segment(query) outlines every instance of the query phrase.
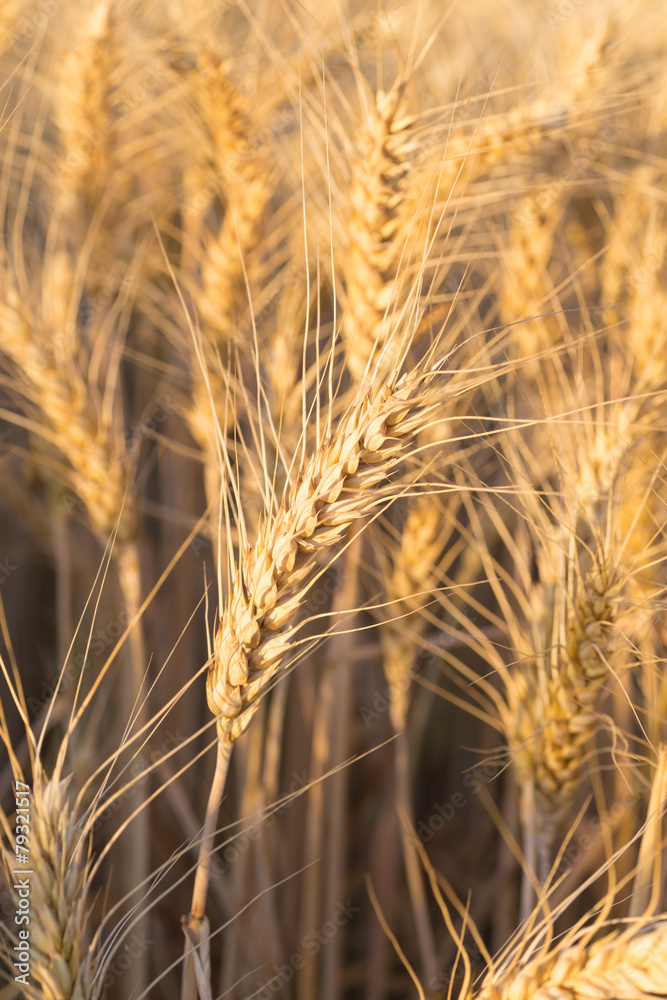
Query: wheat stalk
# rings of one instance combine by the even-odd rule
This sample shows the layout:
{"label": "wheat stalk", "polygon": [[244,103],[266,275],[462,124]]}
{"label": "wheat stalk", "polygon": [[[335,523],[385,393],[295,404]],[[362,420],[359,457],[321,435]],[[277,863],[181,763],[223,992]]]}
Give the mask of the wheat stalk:
{"label": "wheat stalk", "polygon": [[436,584],[439,558],[443,547],[442,511],[435,498],[422,493],[406,516],[387,591],[390,606],[395,618],[380,624],[379,632],[383,669],[388,683],[390,716],[396,737],[395,750],[396,797],[399,819],[408,826],[409,835],[402,838],[403,856],[421,956],[424,977],[429,982],[437,973],[436,950],[419,859],[410,842],[414,827],[410,774],[410,748],[406,728],[413,670],[426,620],[419,612],[420,600],[416,593],[432,590]]}

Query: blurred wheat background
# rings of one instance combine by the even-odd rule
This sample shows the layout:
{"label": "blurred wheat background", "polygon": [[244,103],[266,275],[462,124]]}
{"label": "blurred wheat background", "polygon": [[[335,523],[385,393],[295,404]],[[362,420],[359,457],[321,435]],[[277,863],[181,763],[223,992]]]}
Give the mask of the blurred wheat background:
{"label": "blurred wheat background", "polygon": [[[3,867],[0,999],[315,1000],[650,998],[667,995],[667,901],[664,877],[667,697],[665,598],[667,579],[667,17],[659,0],[473,0],[445,5],[429,0],[323,4],[261,0],[32,0],[0,3],[0,396],[0,811]],[[16,781],[30,785],[30,975],[17,982]]]}

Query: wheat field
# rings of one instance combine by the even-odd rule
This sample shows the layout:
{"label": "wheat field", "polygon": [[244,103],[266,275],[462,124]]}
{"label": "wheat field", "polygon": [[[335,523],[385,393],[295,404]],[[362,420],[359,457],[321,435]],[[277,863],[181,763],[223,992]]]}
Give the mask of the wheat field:
{"label": "wheat field", "polygon": [[475,0],[446,6],[431,0],[340,3],[254,0],[0,0],[0,442],[0,912],[1,1000],[594,1000],[667,998],[667,625],[667,19],[660,0]]}

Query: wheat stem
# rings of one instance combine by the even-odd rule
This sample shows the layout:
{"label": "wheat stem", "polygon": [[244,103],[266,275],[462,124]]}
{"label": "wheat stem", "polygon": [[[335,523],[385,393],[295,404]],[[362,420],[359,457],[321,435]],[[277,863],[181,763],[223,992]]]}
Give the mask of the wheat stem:
{"label": "wheat stem", "polygon": [[[148,706],[142,699],[147,663],[143,620],[139,614],[142,601],[142,593],[139,552],[136,541],[127,540],[114,549],[120,585],[129,618],[134,624],[129,636],[129,672],[130,682],[123,685],[123,715],[127,726],[141,732],[149,721]],[[129,892],[147,884],[150,868],[151,822],[150,806],[146,801],[148,793],[144,783],[137,782],[128,796],[125,811],[127,818],[136,812],[131,827],[131,839],[127,841],[124,853],[124,874]],[[140,905],[134,923],[136,933],[145,938],[149,937],[149,911]],[[140,994],[148,985],[147,959],[143,956],[135,968],[135,974],[138,978],[137,988]]]}
{"label": "wheat stem", "polygon": [[205,912],[211,861],[214,845],[219,809],[222,802],[231,753],[231,745],[220,741],[217,745],[216,765],[208,801],[204,826],[202,830],[200,851],[196,869],[190,913],[183,921],[186,934],[181,1000],[195,1000],[195,983],[194,960],[191,952],[205,943],[202,931],[205,921]]}

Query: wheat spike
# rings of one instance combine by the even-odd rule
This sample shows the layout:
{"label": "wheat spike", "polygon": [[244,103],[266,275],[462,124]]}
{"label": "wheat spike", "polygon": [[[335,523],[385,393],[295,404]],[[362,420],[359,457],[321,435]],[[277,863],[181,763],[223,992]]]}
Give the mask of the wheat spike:
{"label": "wheat spike", "polygon": [[39,423],[44,427],[44,436],[56,446],[68,460],[71,470],[69,474],[74,490],[83,503],[93,527],[106,539],[111,535],[122,510],[118,539],[124,541],[134,536],[136,529],[136,518],[131,498],[126,497],[128,482],[127,461],[122,449],[115,449],[111,431],[101,423],[93,407],[89,390],[79,369],[75,337],[71,337],[62,349],[50,342],[47,334],[41,331],[26,302],[22,301],[5,261],[0,263],[0,321],[3,333],[2,349],[15,365],[28,400],[35,400],[41,412]]}
{"label": "wheat spike", "polygon": [[[209,170],[198,170],[196,184],[209,172],[226,205],[222,222],[214,231],[202,227],[203,256],[201,264],[201,287],[197,303],[204,333],[214,343],[225,344],[234,334],[236,313],[247,299],[246,283],[247,259],[258,248],[261,231],[260,225],[270,193],[268,174],[247,110],[247,103],[231,80],[227,66],[202,51],[192,79],[199,110],[208,135],[207,161]],[[186,200],[193,195],[193,177],[186,175]]]}
{"label": "wheat spike", "polygon": [[57,81],[57,98],[53,105],[63,151],[58,176],[57,209],[71,227],[92,215],[108,175],[110,126],[111,120],[110,81],[113,62],[110,16],[111,0],[102,0],[92,7],[81,40],[63,54]]}
{"label": "wheat spike", "polygon": [[307,282],[307,265],[303,250],[300,246],[291,246],[292,263],[280,277],[281,284],[276,303],[275,317],[268,326],[264,350],[266,361],[266,391],[268,404],[273,422],[279,436],[279,444],[286,455],[294,454],[299,443],[302,430],[303,382],[308,380],[308,370],[303,371],[303,333],[308,311],[308,298],[312,293]]}
{"label": "wheat spike", "polygon": [[[93,977],[97,966],[95,941],[89,946],[86,941],[89,847],[86,832],[77,822],[67,792],[71,777],[61,780],[58,773],[48,780],[38,765],[30,797],[30,860],[33,873],[29,878],[30,890],[30,974],[40,985],[38,992],[32,984],[24,990],[26,997],[47,1000],[90,1000],[98,994],[93,985]],[[13,850],[4,852],[5,869],[15,868],[16,862]]]}
{"label": "wheat spike", "polygon": [[662,206],[649,204],[643,238],[634,267],[625,276],[625,283],[629,298],[627,309],[629,328],[628,335],[632,344],[638,387],[664,388],[667,369],[664,317],[667,304],[667,289],[664,277],[663,263],[667,252],[667,226]]}
{"label": "wheat spike", "polygon": [[501,314],[508,324],[525,319],[515,329],[521,356],[534,354],[556,340],[559,332],[558,316],[544,315],[552,312],[554,307],[549,303],[550,286],[548,267],[553,250],[555,230],[560,220],[564,198],[561,190],[549,196],[542,207],[532,198],[523,199],[516,208],[510,228],[510,242],[504,258],[505,274],[500,298]]}
{"label": "wheat spike", "polygon": [[648,235],[651,204],[646,192],[655,179],[653,168],[640,164],[629,175],[613,205],[613,217],[607,221],[609,241],[600,265],[600,280],[602,302],[605,308],[605,320],[610,323],[617,322],[632,295],[635,285],[633,273],[644,263],[641,249],[637,245],[639,235]]}
{"label": "wheat spike", "polygon": [[546,956],[532,961],[506,980],[484,986],[476,995],[476,1000],[592,1000],[597,997],[612,1000],[650,1000],[667,996],[667,917],[648,924],[633,924],[624,931],[609,934],[589,945],[577,942]]}
{"label": "wheat spike", "polygon": [[510,746],[522,786],[534,794],[539,826],[550,834],[566,814],[572,799],[578,790],[585,747],[597,725],[596,705],[609,672],[609,662],[615,647],[614,624],[617,618],[620,581],[617,573],[606,566],[592,571],[584,581],[571,614],[567,648],[557,671],[545,676],[543,669],[531,664],[512,680],[507,706],[504,712],[506,730],[510,736]]}
{"label": "wheat spike", "polygon": [[[103,225],[108,216],[99,210],[112,172],[111,146],[114,132],[111,105],[111,80],[114,52],[110,12],[111,0],[99,0],[88,13],[78,40],[59,55],[54,100],[54,117],[61,143],[53,183],[53,204],[50,222],[51,249],[44,259],[44,275],[51,326],[54,334],[59,335],[68,330],[73,322],[76,293],[94,297],[107,279],[105,270],[99,259],[102,253],[110,261],[116,235]],[[87,242],[92,247],[81,289],[77,289],[77,272]],[[94,245],[90,242],[89,231],[95,225]]]}
{"label": "wheat spike", "polygon": [[[369,362],[378,358],[392,327],[392,313],[399,304],[400,288],[404,278],[399,281],[398,267],[407,234],[405,188],[413,142],[411,135],[412,118],[407,115],[403,84],[399,80],[389,92],[379,91],[355,140],[356,151],[352,160],[347,229],[348,245],[341,259],[347,306],[343,325],[349,369],[356,382],[360,382]],[[389,368],[392,358],[385,358],[385,371]]]}
{"label": "wheat spike", "polygon": [[[304,325],[308,307],[307,296],[309,292],[305,278],[305,263],[302,268],[295,262],[289,271],[279,276],[279,291],[275,292],[276,304],[275,315],[267,318],[260,331],[262,338],[259,347],[259,365],[265,384],[266,408],[270,430],[265,440],[266,452],[261,464],[269,470],[273,483],[272,492],[281,497],[288,482],[290,465],[294,455],[298,453],[303,437],[303,397],[315,372],[303,358]],[[256,488],[256,480],[246,467],[241,468],[241,489],[243,493],[246,524],[253,535],[262,520],[264,506],[261,494]]]}
{"label": "wheat spike", "polygon": [[369,513],[377,502],[376,488],[406,453],[432,396],[417,373],[410,373],[377,389],[361,392],[330,438],[324,441],[308,461],[275,515],[267,515],[254,545],[243,555],[240,576],[222,613],[215,644],[215,657],[208,676],[207,688],[209,708],[217,718],[220,740],[231,743],[243,732],[257,708],[258,702],[291,647],[299,608],[323,562],[333,556],[353,522]]}
{"label": "wheat spike", "polygon": [[[238,316],[248,301],[247,282],[254,282],[261,235],[261,223],[270,194],[267,169],[253,128],[246,101],[231,79],[228,65],[206,51],[201,51],[190,80],[206,137],[203,151],[186,170],[184,176],[185,205],[203,204],[205,208],[185,214],[185,227],[191,243],[199,245],[199,283],[196,300],[201,327],[200,349],[192,363],[192,402],[185,412],[191,432],[204,455],[206,495],[211,507],[213,524],[217,525],[217,502],[220,494],[219,441],[221,434],[233,427],[237,412],[227,389],[228,379],[224,372],[232,362],[232,343],[236,337]],[[205,222],[207,214],[211,216],[214,199],[201,199],[208,183],[219,195],[225,206],[222,221]]]}

